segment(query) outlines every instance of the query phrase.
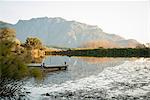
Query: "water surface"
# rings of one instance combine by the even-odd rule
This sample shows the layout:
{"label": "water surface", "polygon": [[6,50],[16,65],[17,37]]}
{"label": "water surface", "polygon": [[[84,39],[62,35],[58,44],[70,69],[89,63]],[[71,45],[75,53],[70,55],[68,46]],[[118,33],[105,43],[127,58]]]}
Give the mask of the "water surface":
{"label": "water surface", "polygon": [[113,67],[121,64],[126,61],[133,60],[137,59],[135,58],[106,58],[90,57],[75,57],[59,56],[48,56],[42,61],[46,64],[51,65],[64,65],[64,62],[67,62],[68,66],[69,65],[67,70],[66,71],[62,71],[50,73],[49,72],[45,78],[44,83],[45,84],[58,84],[62,83],[66,81],[73,80],[82,79],[80,78],[88,77],[92,75],[96,75],[103,71],[105,68],[109,67]]}
{"label": "water surface", "polygon": [[[127,100],[125,99],[132,100],[140,100],[138,99],[145,100],[149,100],[150,98],[150,74],[149,76],[150,70],[150,59],[148,58],[106,58],[84,57],[73,57],[55,56],[51,56],[46,58],[43,62],[47,64],[56,65],[63,65],[66,61],[68,65],[69,64],[68,70],[64,71],[49,73],[48,73],[43,82],[44,83],[39,86],[26,86],[26,87],[31,93],[29,98],[36,100],[48,99],[49,100],[62,100],[60,99],[69,100],[86,100],[84,99],[91,100],[96,100],[100,99],[111,100],[118,100],[122,99]],[[47,96],[44,94],[48,94]]]}

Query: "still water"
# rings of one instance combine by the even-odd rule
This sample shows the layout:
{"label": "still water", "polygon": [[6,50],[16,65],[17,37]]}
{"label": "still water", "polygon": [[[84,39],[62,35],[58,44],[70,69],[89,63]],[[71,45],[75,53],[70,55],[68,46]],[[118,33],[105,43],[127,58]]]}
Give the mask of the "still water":
{"label": "still water", "polygon": [[76,57],[56,56],[48,56],[42,61],[46,64],[53,65],[64,65],[64,61],[65,62],[69,65],[67,70],[65,71],[61,71],[50,73],[48,73],[40,85],[36,86],[30,83],[34,83],[34,81],[30,81],[25,88],[32,94],[29,94],[29,99],[36,100],[69,100],[104,100],[102,99],[109,100],[140,100],[150,100],[150,74],[149,76],[150,70],[150,58],[107,58],[85,57]]}
{"label": "still water", "polygon": [[88,57],[75,57],[59,56],[49,56],[44,59],[43,60],[44,63],[50,65],[64,65],[64,61],[65,62],[69,65],[67,70],[66,71],[62,71],[50,73],[48,73],[44,80],[44,84],[60,84],[65,82],[65,81],[81,79],[81,78],[88,77],[92,75],[96,75],[103,71],[105,68],[109,67],[113,67],[121,64],[126,61],[133,60],[135,60],[135,58],[104,58]]}

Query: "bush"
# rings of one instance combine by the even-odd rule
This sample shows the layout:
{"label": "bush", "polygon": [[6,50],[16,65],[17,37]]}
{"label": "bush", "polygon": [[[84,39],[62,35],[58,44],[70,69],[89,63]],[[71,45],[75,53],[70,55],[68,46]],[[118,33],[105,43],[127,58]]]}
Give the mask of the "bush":
{"label": "bush", "polygon": [[38,69],[33,69],[33,71],[26,66],[26,62],[31,60],[28,58],[27,57],[27,53],[24,48],[20,46],[15,43],[15,41],[11,41],[15,39],[15,34],[13,30],[8,28],[2,28],[4,29],[0,29],[0,64],[0,97],[13,97],[22,93],[22,87],[24,83],[24,80],[32,76],[33,76],[39,79],[42,75],[41,71]]}
{"label": "bush", "polygon": [[42,47],[42,42],[39,40],[41,39],[35,38],[29,37],[31,38],[27,38],[25,44],[24,43],[25,47],[33,49],[41,49]]}
{"label": "bush", "polygon": [[41,70],[37,68],[33,68],[30,70],[31,76],[32,76],[36,78],[37,79],[42,79],[42,77]]}

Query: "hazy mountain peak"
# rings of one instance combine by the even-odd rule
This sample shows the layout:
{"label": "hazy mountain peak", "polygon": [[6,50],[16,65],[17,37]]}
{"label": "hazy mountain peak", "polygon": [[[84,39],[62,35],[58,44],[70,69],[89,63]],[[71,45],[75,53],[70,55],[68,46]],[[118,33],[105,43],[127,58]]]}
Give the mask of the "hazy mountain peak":
{"label": "hazy mountain peak", "polygon": [[48,22],[46,23],[50,22],[54,22],[59,23],[66,21],[66,20],[60,17],[49,18],[47,17],[40,17],[38,18],[32,18],[28,20],[20,20],[16,23],[19,24],[25,22]]}
{"label": "hazy mountain peak", "polygon": [[58,22],[61,22],[68,21],[60,17],[55,17],[53,18],[48,18]]}
{"label": "hazy mountain peak", "polygon": [[102,31],[102,29],[101,29],[96,25],[90,25],[83,23],[75,21],[68,21],[72,23],[71,26],[74,27],[80,27],[82,29],[87,29],[89,30],[94,29],[92,30],[96,29]]}
{"label": "hazy mountain peak", "polygon": [[84,47],[93,46],[94,44],[94,47],[100,46],[109,47],[129,47],[127,46],[135,47],[138,43],[137,41],[133,40],[127,40],[120,36],[115,34],[111,34],[103,32],[103,30],[96,25],[90,25],[83,23],[75,21],[69,21],[60,17],[49,18],[47,17],[42,17],[38,18],[34,18],[27,20],[20,20],[15,24],[14,25],[8,24],[0,24],[0,28],[2,26],[9,26],[15,28],[17,33],[17,38],[18,38],[23,41],[25,41],[26,38],[31,36],[34,37],[38,37],[42,40],[45,45],[53,45],[63,47],[82,47],[82,44],[84,44]]}

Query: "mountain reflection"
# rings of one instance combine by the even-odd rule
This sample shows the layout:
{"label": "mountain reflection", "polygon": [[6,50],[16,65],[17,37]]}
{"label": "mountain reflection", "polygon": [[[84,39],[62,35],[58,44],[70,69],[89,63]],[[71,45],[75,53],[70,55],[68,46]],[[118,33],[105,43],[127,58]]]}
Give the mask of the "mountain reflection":
{"label": "mountain reflection", "polygon": [[133,61],[139,58],[120,58],[106,57],[79,57],[79,59],[85,62],[92,63],[90,64],[103,63],[111,62],[124,61]]}

